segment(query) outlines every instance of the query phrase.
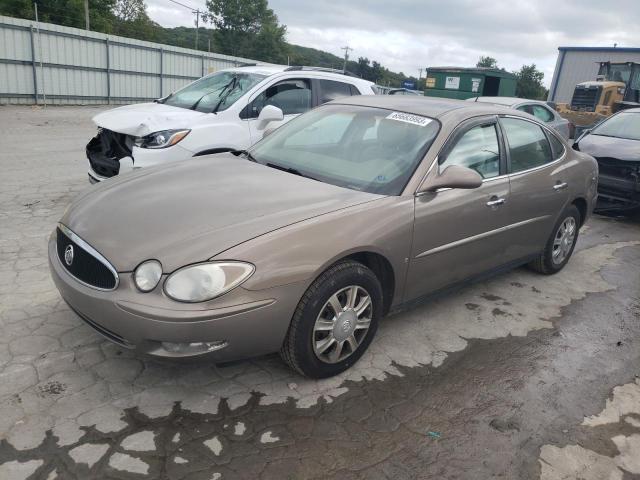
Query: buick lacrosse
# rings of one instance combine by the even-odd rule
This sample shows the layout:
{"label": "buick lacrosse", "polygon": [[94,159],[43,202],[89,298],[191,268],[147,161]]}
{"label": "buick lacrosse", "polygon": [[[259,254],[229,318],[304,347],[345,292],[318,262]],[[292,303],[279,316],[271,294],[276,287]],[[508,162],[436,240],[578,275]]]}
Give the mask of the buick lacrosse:
{"label": "buick lacrosse", "polygon": [[207,356],[218,362],[276,352],[299,373],[318,378],[336,375],[354,364],[372,342],[380,319],[391,310],[399,309],[441,290],[491,272],[526,264],[545,275],[561,271],[572,254],[580,228],[591,213],[597,193],[597,164],[591,156],[572,150],[558,134],[529,114],[495,105],[404,96],[365,96],[340,99],[305,114],[274,131],[249,150],[213,155],[141,170],[100,184],[75,200],[62,217],[49,242],[49,258],[53,278],[64,300],[88,325],[113,342],[146,354],[167,357]]}

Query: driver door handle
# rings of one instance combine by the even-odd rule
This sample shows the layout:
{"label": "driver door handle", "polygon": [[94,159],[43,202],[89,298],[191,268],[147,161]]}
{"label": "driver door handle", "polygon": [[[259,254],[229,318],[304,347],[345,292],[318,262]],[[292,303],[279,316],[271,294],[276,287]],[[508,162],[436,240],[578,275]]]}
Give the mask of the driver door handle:
{"label": "driver door handle", "polygon": [[487,206],[492,207],[499,206],[505,203],[505,198],[500,198],[495,196],[490,198],[492,199],[486,203]]}
{"label": "driver door handle", "polygon": [[553,187],[554,190],[559,191],[564,189],[568,187],[568,183],[564,182],[558,182],[560,183],[556,183]]}

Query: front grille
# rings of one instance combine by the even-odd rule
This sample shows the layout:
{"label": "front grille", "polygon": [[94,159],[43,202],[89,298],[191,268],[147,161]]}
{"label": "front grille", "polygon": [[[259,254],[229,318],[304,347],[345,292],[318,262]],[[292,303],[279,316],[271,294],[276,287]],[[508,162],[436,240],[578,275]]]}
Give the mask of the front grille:
{"label": "front grille", "polygon": [[[57,230],[57,252],[61,263],[70,274],[80,281],[90,286],[105,290],[113,290],[117,285],[117,277],[109,267],[90,252],[90,247],[85,248],[77,242],[73,240],[58,227]],[[65,251],[71,246],[73,254],[70,263],[65,257]]]}
{"label": "front grille", "polygon": [[594,112],[598,103],[601,91],[601,87],[597,86],[585,86],[577,85],[575,88],[573,97],[571,103],[571,108],[574,110]]}
{"label": "front grille", "polygon": [[132,154],[133,137],[106,129],[101,128],[96,136],[90,140],[86,147],[86,154],[92,168],[98,175],[105,177],[111,177],[118,174],[120,166],[119,160],[124,157],[131,156]]}

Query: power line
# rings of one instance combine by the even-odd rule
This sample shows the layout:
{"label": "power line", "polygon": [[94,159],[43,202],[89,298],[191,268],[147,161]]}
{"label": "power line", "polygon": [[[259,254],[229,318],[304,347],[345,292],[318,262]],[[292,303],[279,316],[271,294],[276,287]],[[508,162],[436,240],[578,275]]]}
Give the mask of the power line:
{"label": "power line", "polygon": [[186,8],[192,10],[193,14],[194,13],[199,10],[198,9],[191,7],[176,0],[167,0],[173,3],[177,4]]}

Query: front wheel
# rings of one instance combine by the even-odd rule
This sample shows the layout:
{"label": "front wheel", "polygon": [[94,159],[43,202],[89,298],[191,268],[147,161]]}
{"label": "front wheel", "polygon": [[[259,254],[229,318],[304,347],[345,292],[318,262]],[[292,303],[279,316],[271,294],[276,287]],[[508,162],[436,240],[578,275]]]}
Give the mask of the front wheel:
{"label": "front wheel", "polygon": [[550,237],[547,242],[543,251],[538,258],[529,264],[531,268],[540,273],[548,275],[559,272],[567,263],[572,254],[576,244],[579,232],[579,226],[581,222],[581,214],[573,204],[565,210],[556,224]]}
{"label": "front wheel", "polygon": [[341,373],[350,367],[362,356],[374,337],[382,310],[382,289],[376,276],[369,268],[355,261],[343,261],[332,266],[317,278],[304,294],[295,312],[286,338],[281,350],[281,356],[293,369],[306,376],[314,378],[325,378]]}

